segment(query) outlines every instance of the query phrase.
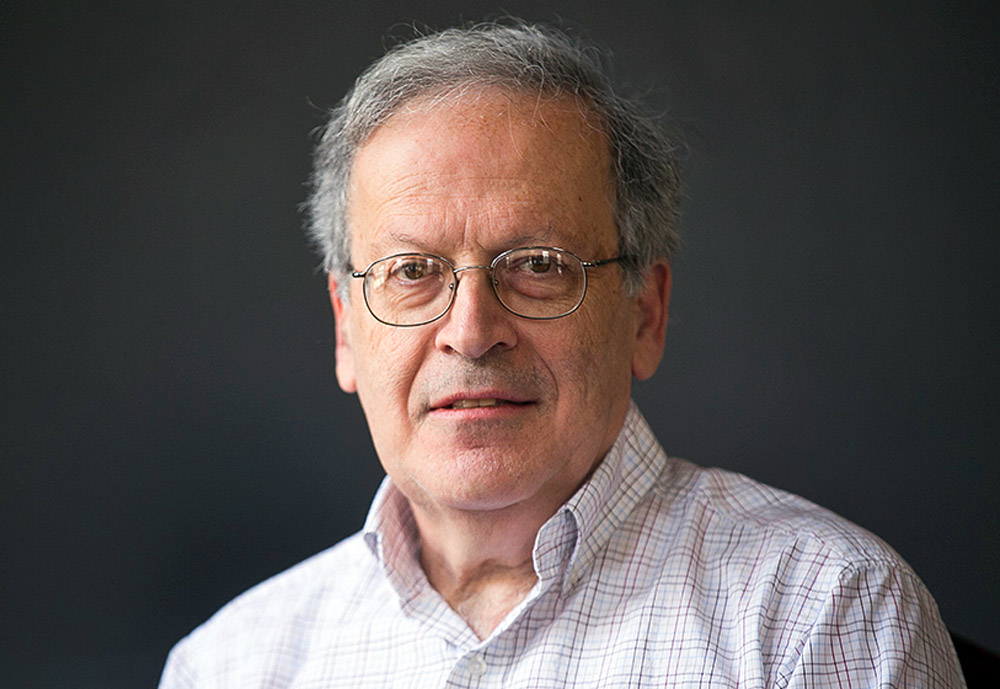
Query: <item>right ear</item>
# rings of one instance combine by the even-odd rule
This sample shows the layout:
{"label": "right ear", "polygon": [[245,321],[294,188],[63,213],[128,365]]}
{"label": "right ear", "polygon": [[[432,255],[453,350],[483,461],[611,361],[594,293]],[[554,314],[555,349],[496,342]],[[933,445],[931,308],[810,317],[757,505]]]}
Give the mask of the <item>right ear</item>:
{"label": "right ear", "polygon": [[355,363],[350,338],[348,323],[350,315],[350,304],[342,302],[338,290],[338,283],[334,275],[330,274],[328,278],[328,289],[335,320],[335,343],[336,375],[338,383],[342,390],[347,393],[353,393],[357,391]]}

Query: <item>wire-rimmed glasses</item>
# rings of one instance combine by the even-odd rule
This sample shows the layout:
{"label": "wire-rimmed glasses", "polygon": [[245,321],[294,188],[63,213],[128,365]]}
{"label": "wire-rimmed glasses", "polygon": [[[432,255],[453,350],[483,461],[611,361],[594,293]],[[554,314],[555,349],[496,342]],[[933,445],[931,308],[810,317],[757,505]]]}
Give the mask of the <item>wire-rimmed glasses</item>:
{"label": "wire-rimmed glasses", "polygon": [[587,291],[587,270],[623,260],[621,256],[595,261],[584,261],[570,251],[553,247],[538,246],[512,249],[499,254],[490,265],[455,266],[445,258],[427,253],[400,253],[376,260],[363,271],[352,271],[352,278],[363,279],[365,303],[373,317],[386,325],[405,327],[424,325],[443,317],[453,304],[461,273],[470,270],[488,270],[493,292],[503,307],[511,313],[527,319],[548,320],[564,317],[574,312],[582,303]]}

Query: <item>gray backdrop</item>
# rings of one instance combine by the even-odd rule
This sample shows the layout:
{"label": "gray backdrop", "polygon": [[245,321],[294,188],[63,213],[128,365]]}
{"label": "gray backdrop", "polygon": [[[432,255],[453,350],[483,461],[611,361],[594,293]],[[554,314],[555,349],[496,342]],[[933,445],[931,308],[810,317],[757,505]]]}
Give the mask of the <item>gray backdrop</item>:
{"label": "gray backdrop", "polygon": [[[0,155],[3,303],[0,666],[4,686],[142,687],[154,685],[169,646],[235,594],[358,529],[380,475],[358,404],[336,388],[324,280],[300,230],[312,131],[360,71],[409,20],[440,26],[497,13],[495,3],[418,1],[278,3],[57,2],[0,4]],[[997,2],[811,3],[505,1],[505,10],[534,20],[559,21],[613,50],[617,82],[647,97],[684,130],[690,143],[684,253],[675,264],[675,295],[664,366],[635,394],[668,451],[707,465],[727,466],[812,499],[881,534],[909,560],[936,596],[948,626],[984,646],[1000,650],[1000,530],[997,415],[998,83]]]}

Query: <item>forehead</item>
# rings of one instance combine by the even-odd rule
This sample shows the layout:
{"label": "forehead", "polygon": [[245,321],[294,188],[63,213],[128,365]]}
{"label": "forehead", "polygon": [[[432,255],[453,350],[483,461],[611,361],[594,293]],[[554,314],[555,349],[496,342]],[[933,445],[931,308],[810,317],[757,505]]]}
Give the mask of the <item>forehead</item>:
{"label": "forehead", "polygon": [[413,100],[403,106],[373,133],[355,157],[349,188],[348,217],[356,250],[407,249],[410,242],[432,249],[472,244],[499,249],[548,235],[554,240],[579,244],[569,247],[582,252],[610,242],[613,249],[617,239],[613,221],[610,153],[607,141],[596,117],[575,97],[551,97],[489,89]]}

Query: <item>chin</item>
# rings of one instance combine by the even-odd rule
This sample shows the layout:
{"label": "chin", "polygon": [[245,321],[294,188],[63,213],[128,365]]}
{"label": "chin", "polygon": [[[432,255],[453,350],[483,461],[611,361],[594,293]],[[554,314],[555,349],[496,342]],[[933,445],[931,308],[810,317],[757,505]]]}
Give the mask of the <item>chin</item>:
{"label": "chin", "polygon": [[506,509],[530,500],[537,491],[544,479],[521,472],[512,475],[510,468],[503,466],[501,462],[490,462],[494,466],[450,467],[450,471],[426,481],[420,481],[416,491],[420,498],[407,494],[410,499],[419,502],[429,502],[437,506],[466,511],[494,511]]}

